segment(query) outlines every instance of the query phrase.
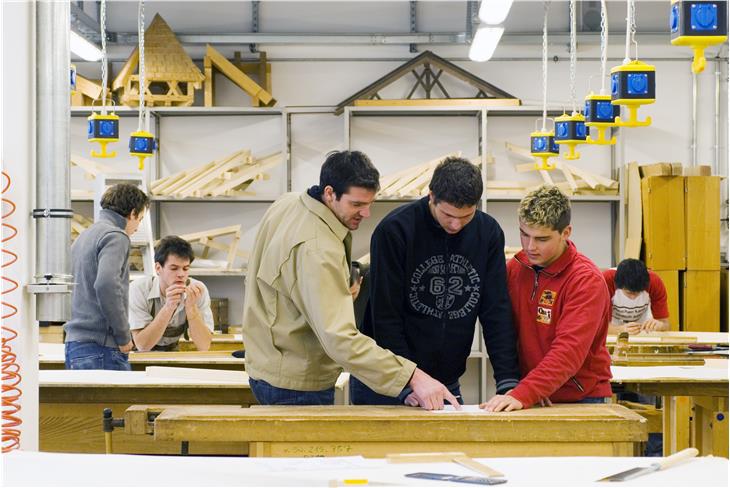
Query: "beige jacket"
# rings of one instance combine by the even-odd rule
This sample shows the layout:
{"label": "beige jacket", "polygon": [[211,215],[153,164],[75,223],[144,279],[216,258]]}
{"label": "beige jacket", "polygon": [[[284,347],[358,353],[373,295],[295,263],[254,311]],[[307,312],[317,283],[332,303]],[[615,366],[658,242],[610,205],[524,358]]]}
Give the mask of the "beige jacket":
{"label": "beige jacket", "polygon": [[356,328],[352,298],[349,289],[351,233],[324,204],[305,194],[289,193],[278,199],[267,211],[262,221],[249,259],[243,315],[243,339],[246,350],[246,370],[252,378],[265,381],[277,387],[302,391],[319,391],[333,387],[342,368],[352,373],[377,392],[394,397],[406,386],[416,367],[414,363],[379,347],[372,339],[360,333]]}

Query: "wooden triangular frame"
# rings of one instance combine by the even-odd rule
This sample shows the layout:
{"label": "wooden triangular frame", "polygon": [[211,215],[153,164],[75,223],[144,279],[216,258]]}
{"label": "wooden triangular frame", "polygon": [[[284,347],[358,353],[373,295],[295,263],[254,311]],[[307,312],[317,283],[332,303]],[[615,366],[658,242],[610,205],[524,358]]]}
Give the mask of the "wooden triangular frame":
{"label": "wooden triangular frame", "polygon": [[[439,80],[442,73],[446,73],[476,88],[477,92],[474,98],[479,99],[506,99],[519,100],[515,97],[456,65],[444,59],[430,51],[426,51],[382,77],[337,105],[335,114],[339,115],[344,111],[344,107],[353,105],[356,100],[380,99],[378,92],[387,86],[407,75],[412,73],[416,78],[416,84],[408,98],[415,92],[415,88],[420,85],[430,94],[431,89],[438,88],[448,100],[450,97]],[[415,71],[419,68],[425,69],[420,74]],[[434,73],[433,68],[439,71]]]}

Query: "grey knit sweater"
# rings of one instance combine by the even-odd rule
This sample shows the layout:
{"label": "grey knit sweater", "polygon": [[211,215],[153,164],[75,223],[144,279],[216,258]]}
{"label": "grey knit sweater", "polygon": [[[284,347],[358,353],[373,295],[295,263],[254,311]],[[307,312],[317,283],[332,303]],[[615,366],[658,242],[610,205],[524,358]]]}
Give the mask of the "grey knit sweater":
{"label": "grey knit sweater", "polygon": [[126,218],[113,211],[102,208],[98,221],[81,233],[71,247],[75,285],[72,297],[72,319],[65,324],[66,342],[78,341],[95,343],[109,347],[114,347],[128,344],[132,338],[128,324],[128,302],[129,280],[128,260],[130,245],[130,240],[125,232]]}

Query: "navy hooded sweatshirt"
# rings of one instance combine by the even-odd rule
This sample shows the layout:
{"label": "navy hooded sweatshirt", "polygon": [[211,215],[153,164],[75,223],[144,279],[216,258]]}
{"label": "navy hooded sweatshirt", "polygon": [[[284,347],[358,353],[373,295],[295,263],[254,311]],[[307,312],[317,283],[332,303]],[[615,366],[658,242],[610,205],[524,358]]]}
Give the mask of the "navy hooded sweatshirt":
{"label": "navy hooded sweatshirt", "polygon": [[480,320],[487,349],[494,370],[498,393],[503,393],[516,386],[519,378],[515,331],[513,327],[510,301],[507,288],[503,230],[492,217],[478,210],[472,220],[457,234],[451,235],[445,232],[431,214],[428,204],[428,196],[393,211],[380,222],[371,238],[370,296],[362,331],[381,346],[417,363],[418,367],[445,385],[453,384],[463,375],[473,340],[476,320]]}

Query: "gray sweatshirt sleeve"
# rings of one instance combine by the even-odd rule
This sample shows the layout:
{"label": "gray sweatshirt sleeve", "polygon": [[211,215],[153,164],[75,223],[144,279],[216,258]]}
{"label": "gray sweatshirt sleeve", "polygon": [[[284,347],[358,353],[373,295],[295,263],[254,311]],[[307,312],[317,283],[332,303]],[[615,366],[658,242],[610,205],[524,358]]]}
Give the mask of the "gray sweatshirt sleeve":
{"label": "gray sweatshirt sleeve", "polygon": [[127,345],[131,340],[131,335],[128,323],[128,292],[129,288],[128,275],[128,259],[130,243],[129,238],[123,232],[112,232],[102,236],[97,245],[98,269],[94,286],[97,300],[107,325],[110,329],[118,346]]}

